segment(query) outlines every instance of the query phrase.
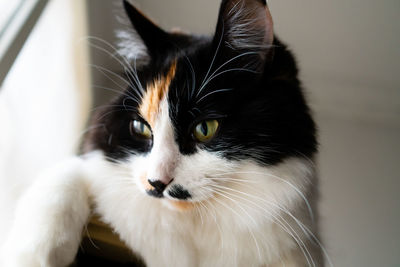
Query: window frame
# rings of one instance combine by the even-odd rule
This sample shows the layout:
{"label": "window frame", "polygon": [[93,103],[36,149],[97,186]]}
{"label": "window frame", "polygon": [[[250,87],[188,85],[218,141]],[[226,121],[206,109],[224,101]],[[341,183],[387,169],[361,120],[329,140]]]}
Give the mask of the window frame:
{"label": "window frame", "polygon": [[49,0],[23,0],[19,5],[17,9],[9,19],[6,27],[2,33],[0,40],[0,89],[9,71],[27,39],[47,4]]}

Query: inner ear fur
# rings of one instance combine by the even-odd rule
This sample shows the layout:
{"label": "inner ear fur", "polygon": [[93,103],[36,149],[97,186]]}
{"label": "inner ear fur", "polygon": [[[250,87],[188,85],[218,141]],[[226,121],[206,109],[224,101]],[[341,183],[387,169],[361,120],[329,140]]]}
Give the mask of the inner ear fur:
{"label": "inner ear fur", "polygon": [[244,65],[250,65],[257,69],[261,68],[272,51],[274,38],[273,27],[273,23],[271,15],[265,1],[259,0],[223,0],[220,8],[216,30],[214,38],[214,46],[221,46],[224,51],[220,54],[224,54],[231,58],[236,55],[246,53],[250,55],[241,59]]}

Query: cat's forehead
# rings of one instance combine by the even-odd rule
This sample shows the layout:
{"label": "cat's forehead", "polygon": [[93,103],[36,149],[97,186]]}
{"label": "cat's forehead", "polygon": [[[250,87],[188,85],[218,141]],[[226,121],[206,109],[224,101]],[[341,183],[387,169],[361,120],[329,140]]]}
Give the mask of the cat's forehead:
{"label": "cat's forehead", "polygon": [[[199,111],[208,112],[212,102],[210,98],[204,98],[211,90],[215,89],[214,79],[212,82],[206,80],[206,74],[211,75],[211,73],[207,73],[212,58],[206,49],[193,49],[188,53],[181,53],[164,61],[162,65],[152,69],[152,74],[146,76],[144,92],[140,99],[138,110],[141,116],[153,127],[161,108],[163,100],[167,102],[170,109],[170,116],[174,117],[180,115],[190,114],[192,109],[196,110],[197,115],[190,116],[194,119],[199,116]],[[206,104],[208,109],[202,108]]]}
{"label": "cat's forehead", "polygon": [[168,94],[170,88],[171,82],[174,78],[176,74],[177,63],[175,59],[168,67],[168,71],[165,73],[160,73],[151,79],[146,83],[146,90],[143,96],[140,104],[138,109],[141,116],[153,127],[159,112],[161,103],[165,98]]}

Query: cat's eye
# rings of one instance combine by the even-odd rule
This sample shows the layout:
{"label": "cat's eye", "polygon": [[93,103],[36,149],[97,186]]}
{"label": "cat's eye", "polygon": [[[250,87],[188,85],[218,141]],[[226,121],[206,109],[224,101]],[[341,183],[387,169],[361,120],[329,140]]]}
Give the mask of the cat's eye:
{"label": "cat's eye", "polygon": [[196,140],[202,142],[206,142],[213,138],[218,130],[219,124],[217,120],[206,120],[197,124],[195,128],[193,133]]}
{"label": "cat's eye", "polygon": [[132,120],[130,124],[130,131],[132,135],[138,136],[145,139],[149,139],[152,137],[152,133],[149,127],[143,122],[139,120]]}

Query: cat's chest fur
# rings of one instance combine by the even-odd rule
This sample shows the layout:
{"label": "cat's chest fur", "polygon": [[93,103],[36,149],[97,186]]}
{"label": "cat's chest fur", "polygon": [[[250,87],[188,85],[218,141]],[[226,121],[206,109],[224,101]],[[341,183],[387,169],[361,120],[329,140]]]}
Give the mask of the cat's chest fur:
{"label": "cat's chest fur", "polygon": [[[302,195],[295,190],[288,190],[288,183],[295,188],[301,188],[314,179],[312,167],[306,160],[291,159],[272,169],[267,170],[253,163],[242,164],[236,171],[237,175],[231,178],[244,183],[231,185],[232,192],[211,200],[196,204],[188,210],[169,207],[170,203],[144,195],[135,183],[127,183],[120,174],[125,172],[123,168],[105,161],[102,153],[93,153],[87,167],[90,174],[86,177],[94,177],[89,182],[93,202],[99,215],[114,228],[121,238],[132,250],[144,258],[148,266],[264,266],[264,264],[280,264],[293,250],[295,251],[306,233],[301,231],[291,216],[299,216],[292,213],[293,204],[303,202]],[[310,219],[308,212],[304,218],[295,217],[304,222]],[[302,256],[297,262],[301,266],[307,262]],[[249,171],[260,174],[248,177]],[[233,192],[242,192],[235,196]],[[270,197],[266,197],[270,193]]]}

